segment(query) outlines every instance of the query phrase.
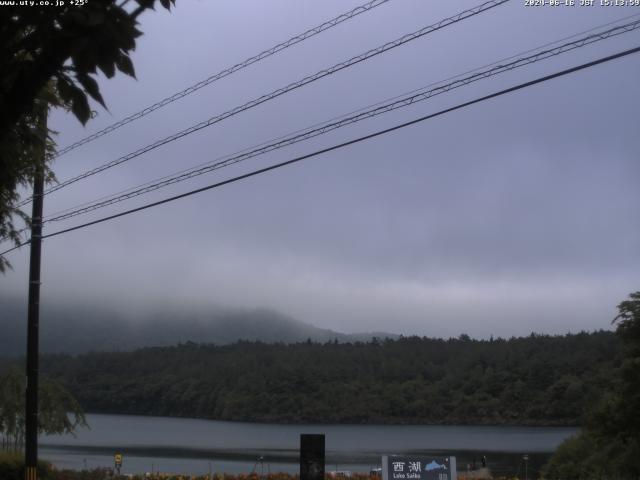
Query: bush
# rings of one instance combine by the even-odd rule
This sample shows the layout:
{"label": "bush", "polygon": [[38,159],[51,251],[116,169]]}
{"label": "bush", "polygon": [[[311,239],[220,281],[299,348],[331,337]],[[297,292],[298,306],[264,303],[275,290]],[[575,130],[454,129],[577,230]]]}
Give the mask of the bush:
{"label": "bush", "polygon": [[[24,480],[24,458],[22,454],[8,453],[0,453],[0,479],[5,480]],[[50,466],[50,465],[45,462],[40,461],[38,464],[38,471],[37,476],[39,480],[54,480]]]}

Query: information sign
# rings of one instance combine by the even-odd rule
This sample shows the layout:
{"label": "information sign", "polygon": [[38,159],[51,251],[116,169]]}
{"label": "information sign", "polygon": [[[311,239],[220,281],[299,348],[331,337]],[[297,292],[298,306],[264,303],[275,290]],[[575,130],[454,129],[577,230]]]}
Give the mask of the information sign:
{"label": "information sign", "polygon": [[445,457],[419,456],[382,456],[382,472],[383,480],[457,480],[456,458],[451,456]]}

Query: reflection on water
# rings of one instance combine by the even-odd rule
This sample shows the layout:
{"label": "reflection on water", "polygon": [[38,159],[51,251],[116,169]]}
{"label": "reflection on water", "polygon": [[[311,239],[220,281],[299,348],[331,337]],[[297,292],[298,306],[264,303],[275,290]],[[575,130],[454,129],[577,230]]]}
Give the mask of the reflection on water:
{"label": "reflection on water", "polygon": [[[439,426],[355,425],[284,425],[243,423],[171,418],[88,414],[87,419],[91,429],[78,431],[77,436],[43,436],[40,440],[41,457],[61,468],[77,469],[113,466],[113,456],[116,450],[124,454],[122,473],[136,473],[156,471],[179,473],[204,474],[210,472],[247,473],[253,470],[297,472],[299,437],[301,433],[322,433],[326,434],[327,470],[344,469],[364,472],[379,464],[381,454],[397,454],[418,453],[431,455],[450,454],[457,456],[460,472],[478,462],[486,454],[490,468],[497,474],[512,475],[524,468],[523,453],[529,454],[528,469],[534,473],[561,442],[576,432],[574,428]],[[263,465],[255,462],[260,455],[266,459]]]}

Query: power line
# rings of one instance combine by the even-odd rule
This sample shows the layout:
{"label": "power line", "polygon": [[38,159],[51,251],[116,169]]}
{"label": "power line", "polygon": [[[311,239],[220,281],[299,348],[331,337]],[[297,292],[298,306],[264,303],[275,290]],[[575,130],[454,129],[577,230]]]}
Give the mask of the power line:
{"label": "power line", "polygon": [[[621,52],[535,79],[464,103],[391,127],[304,155],[279,163],[184,193],[92,221],[42,236],[43,239],[57,236],[144,210],[180,199],[229,184],[273,170],[277,169],[332,151],[336,150],[380,136],[454,111],[538,84],[623,57],[640,52],[640,46]],[[1,253],[2,256],[31,242],[27,241]]]}
{"label": "power line", "polygon": [[[269,144],[309,130],[352,115],[384,104],[391,101],[399,99],[439,84],[452,80],[459,79],[465,75],[485,69],[527,54],[594,31],[609,26],[640,16],[640,14],[632,14],[562,38],[539,46],[464,72],[396,96],[387,99],[313,125],[244,149],[220,158],[217,160],[228,159],[233,156],[238,156],[242,153],[246,153]],[[185,174],[189,174],[205,167],[209,167],[213,162],[207,162],[194,167],[169,175],[108,195],[54,213],[45,222],[59,220],[54,217],[88,206],[94,205],[104,200],[118,200],[120,196],[135,193],[143,187],[152,186],[157,183],[172,179]],[[637,22],[633,22],[610,29],[605,32],[600,32],[595,35],[604,35],[616,29],[629,27]],[[18,231],[19,234],[29,230],[29,228],[24,228]],[[149,190],[149,191],[164,187],[164,184]],[[0,239],[1,242],[10,238],[8,236]],[[147,193],[147,191],[141,191],[139,195]],[[110,201],[109,205],[118,202]],[[133,195],[125,199],[131,198],[138,195]],[[615,34],[610,33],[607,38]],[[262,154],[257,152],[254,156]],[[180,180],[168,184],[176,183]]]}
{"label": "power line", "polygon": [[[150,151],[233,116],[296,89],[366,60],[421,37],[474,16],[503,4],[511,0],[490,0],[477,6],[441,20],[434,24],[430,25],[373,49],[299,80],[237,107],[148,145],[117,159],[102,165],[56,185],[46,190],[44,194],[49,194],[76,182],[128,161]],[[18,207],[25,205],[31,199],[27,199],[19,204]]]}
{"label": "power line", "polygon": [[[347,117],[384,104],[444,83],[487,68],[492,67],[524,55],[543,49],[597,30],[606,27],[640,16],[640,14],[632,14],[573,34],[518,53],[510,56],[458,74],[413,90],[391,97],[332,118],[269,140],[254,145],[224,156],[218,157],[216,160],[202,163],[194,167],[148,181],[144,183],[70,207],[58,211],[50,215],[50,217],[57,216],[104,200],[111,199],[123,194],[130,193],[137,189],[170,179],[176,176],[188,173],[222,160],[251,151],[269,144],[309,130]],[[25,228],[17,233],[29,230]],[[6,237],[0,240],[4,240],[9,237]]]}
{"label": "power line", "polygon": [[290,47],[355,17],[361,13],[365,13],[389,1],[390,0],[372,0],[336,17],[276,45],[231,67],[225,69],[180,91],[117,122],[108,126],[101,130],[61,149],[55,156],[59,157],[81,146],[105,135],[125,125],[143,117],[200,89],[216,81],[226,77],[234,73]]}
{"label": "power line", "polygon": [[330,123],[326,123],[319,127],[307,129],[289,136],[282,137],[269,144],[264,144],[252,150],[228,157],[224,160],[190,169],[168,176],[153,182],[148,182],[125,193],[115,194],[110,197],[67,209],[45,219],[45,223],[64,220],[136,197],[246,160],[329,132],[345,126],[417,103],[466,85],[484,79],[586,46],[640,28],[640,20],[632,22],[584,37],[547,50],[540,51],[532,55],[505,64],[501,64],[447,84],[425,91],[404,97],[394,101]]}

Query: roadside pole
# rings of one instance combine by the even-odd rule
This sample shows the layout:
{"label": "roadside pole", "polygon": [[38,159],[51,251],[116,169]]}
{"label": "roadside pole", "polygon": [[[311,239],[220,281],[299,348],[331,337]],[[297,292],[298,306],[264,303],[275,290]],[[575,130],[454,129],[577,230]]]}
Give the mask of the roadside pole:
{"label": "roadside pole", "polygon": [[27,354],[26,371],[27,375],[25,417],[25,480],[37,480],[38,442],[38,374],[39,338],[39,310],[42,226],[44,178],[44,172],[47,132],[47,112],[48,106],[45,101],[40,114],[39,128],[42,139],[42,150],[38,152],[39,158],[36,164],[34,175],[31,226],[30,257],[28,304],[27,335]]}

